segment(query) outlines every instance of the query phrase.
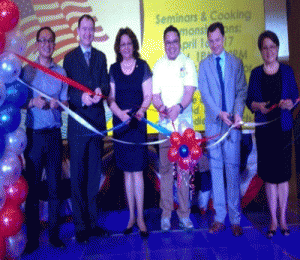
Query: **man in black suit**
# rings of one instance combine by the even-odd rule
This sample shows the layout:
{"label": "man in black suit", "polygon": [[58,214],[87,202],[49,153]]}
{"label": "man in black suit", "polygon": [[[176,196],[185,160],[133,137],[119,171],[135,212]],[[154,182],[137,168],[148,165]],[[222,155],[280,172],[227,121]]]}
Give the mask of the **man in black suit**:
{"label": "man in black suit", "polygon": [[[97,226],[98,212],[96,201],[102,170],[102,157],[103,145],[102,136],[95,134],[69,116],[68,125],[68,138],[70,150],[70,162],[73,216],[75,225],[76,236],[76,240],[81,243],[87,243],[90,236],[101,236],[108,233]],[[66,55],[64,61],[63,66],[66,71],[68,77],[82,84],[95,92],[94,96],[79,90],[73,87],[69,87],[69,107],[80,116],[96,128],[101,131],[106,129],[105,113],[102,96],[108,96],[109,90],[106,55],[92,47],[92,41],[94,40],[95,26],[95,22],[91,16],[85,15],[79,18],[77,31],[80,39],[79,46]]]}

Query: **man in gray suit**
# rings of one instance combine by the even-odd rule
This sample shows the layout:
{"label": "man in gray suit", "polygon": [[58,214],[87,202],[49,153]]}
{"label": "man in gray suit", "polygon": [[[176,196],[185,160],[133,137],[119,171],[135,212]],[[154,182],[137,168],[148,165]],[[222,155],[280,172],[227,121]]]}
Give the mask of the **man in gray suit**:
{"label": "man in gray suit", "polygon": [[[212,54],[200,62],[199,67],[199,75],[198,84],[202,99],[205,106],[205,118],[206,136],[223,135],[232,125],[236,127],[230,133],[225,140],[209,149],[211,174],[212,178],[213,203],[216,214],[212,225],[208,232],[212,234],[216,234],[226,229],[224,223],[227,212],[226,207],[226,193],[227,199],[228,209],[232,232],[234,236],[239,236],[243,234],[243,230],[240,226],[241,213],[240,208],[240,178],[239,174],[240,158],[240,148],[241,132],[239,128],[243,113],[247,92],[247,86],[245,78],[243,66],[241,60],[224,50],[224,44],[225,40],[224,31],[224,27],[222,23],[217,22],[210,25],[207,31],[207,35],[209,44]],[[224,181],[224,172],[226,179],[226,188]],[[217,141],[212,140],[210,145]]]}

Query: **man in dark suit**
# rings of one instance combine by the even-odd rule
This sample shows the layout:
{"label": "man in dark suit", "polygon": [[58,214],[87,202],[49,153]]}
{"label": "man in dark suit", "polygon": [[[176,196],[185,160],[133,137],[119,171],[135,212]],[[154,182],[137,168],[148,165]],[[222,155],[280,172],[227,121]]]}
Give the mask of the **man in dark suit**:
{"label": "man in dark suit", "polygon": [[[224,50],[225,37],[223,24],[217,22],[209,26],[207,34],[209,44],[212,54],[200,62],[199,69],[199,79],[198,84],[202,99],[205,106],[205,132],[207,136],[214,136],[218,134],[224,134],[232,124],[238,128],[242,119],[247,93],[247,86],[245,78],[243,66],[241,60]],[[240,226],[241,213],[240,206],[240,187],[239,170],[241,130],[234,128],[223,142],[209,149],[210,161],[210,167],[212,179],[213,203],[216,213],[213,224],[208,233],[215,234],[225,229],[224,221],[227,213],[226,204],[228,204],[229,217],[233,235],[240,236],[243,232]],[[224,170],[225,168],[226,187],[223,176]],[[214,139],[211,143],[215,142]]]}
{"label": "man in dark suit", "polygon": [[[102,170],[102,157],[103,145],[102,136],[95,134],[69,116],[68,131],[68,138],[70,149],[70,166],[71,176],[72,204],[76,235],[76,240],[81,243],[86,243],[90,236],[102,236],[107,232],[97,226],[98,212],[96,201]],[[72,110],[100,131],[106,129],[105,113],[102,96],[108,96],[109,92],[108,78],[106,56],[101,52],[92,47],[92,41],[94,40],[95,22],[91,16],[84,15],[79,18],[77,31],[80,39],[79,46],[66,55],[63,64],[68,77],[82,84],[95,92],[94,96],[70,86],[69,91],[69,105]]]}

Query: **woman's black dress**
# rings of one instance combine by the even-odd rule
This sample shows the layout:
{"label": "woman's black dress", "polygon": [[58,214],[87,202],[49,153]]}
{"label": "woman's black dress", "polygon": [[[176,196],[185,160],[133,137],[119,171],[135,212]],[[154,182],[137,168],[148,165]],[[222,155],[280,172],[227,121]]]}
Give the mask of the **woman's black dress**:
{"label": "woman's black dress", "polygon": [[[258,158],[258,174],[262,179],[264,181],[269,183],[278,184],[284,182],[289,181],[291,177],[291,165],[292,145],[291,147],[292,130],[282,131],[280,115],[281,116],[280,108],[278,107],[267,113],[267,121],[276,120],[266,125],[256,127],[256,138]],[[278,104],[281,99],[282,85],[282,78],[280,69],[273,75],[267,75],[264,71],[263,73],[261,86],[263,101],[265,102],[270,101],[269,105]]]}
{"label": "woman's black dress", "polygon": [[[115,84],[115,100],[120,109],[124,110],[129,109],[136,112],[140,108],[143,101],[143,93],[142,84],[152,76],[150,69],[145,61],[137,59],[134,71],[129,75],[125,75],[122,71],[120,63],[113,64],[110,69],[110,81]],[[141,171],[144,169],[147,164],[147,146],[143,145],[131,145],[114,142],[114,151],[117,165],[119,169],[130,172]],[[133,119],[131,123],[119,129],[114,131],[114,138],[123,141],[137,143],[143,143],[147,141],[147,126],[144,122]],[[115,114],[113,117],[113,123],[114,127],[122,123],[122,122]]]}

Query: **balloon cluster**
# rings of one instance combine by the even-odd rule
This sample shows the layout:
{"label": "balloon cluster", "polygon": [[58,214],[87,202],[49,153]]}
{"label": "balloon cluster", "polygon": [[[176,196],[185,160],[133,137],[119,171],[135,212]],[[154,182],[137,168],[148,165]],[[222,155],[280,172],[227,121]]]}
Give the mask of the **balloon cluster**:
{"label": "balloon cluster", "polygon": [[22,228],[24,217],[20,207],[25,200],[28,192],[28,186],[26,180],[21,176],[22,166],[22,154],[27,144],[27,139],[25,131],[19,127],[21,120],[21,113],[20,108],[26,101],[28,96],[27,87],[17,81],[21,71],[21,62],[14,53],[24,55],[26,50],[27,41],[25,36],[19,28],[16,28],[19,20],[19,10],[16,4],[9,0],[0,0],[0,98],[0,259],[9,258],[17,258],[21,256],[26,244],[26,236]]}
{"label": "balloon cluster", "polygon": [[177,162],[179,167],[184,170],[188,170],[194,167],[197,163],[199,159],[202,154],[202,150],[200,146],[201,142],[201,139],[196,139],[196,135],[194,130],[190,128],[187,128],[182,135],[178,132],[173,132],[170,137],[170,141],[171,145],[168,152],[168,159],[172,162]]}

